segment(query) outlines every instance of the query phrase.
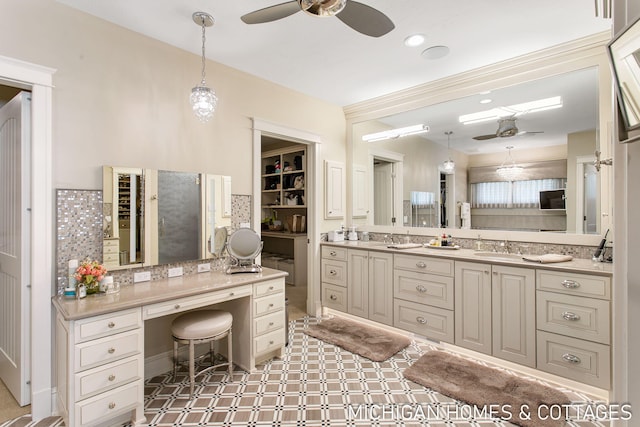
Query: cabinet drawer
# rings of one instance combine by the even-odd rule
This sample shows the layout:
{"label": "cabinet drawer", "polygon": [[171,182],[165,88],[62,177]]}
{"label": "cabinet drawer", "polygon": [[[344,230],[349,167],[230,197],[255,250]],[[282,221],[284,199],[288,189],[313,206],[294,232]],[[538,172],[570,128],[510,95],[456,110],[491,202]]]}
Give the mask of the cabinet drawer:
{"label": "cabinet drawer", "polygon": [[272,280],[260,283],[254,284],[254,297],[260,297],[284,291],[285,287],[285,283],[283,279],[279,279],[277,280]]}
{"label": "cabinet drawer", "polygon": [[189,297],[180,298],[165,302],[148,305],[143,307],[143,319],[146,320],[181,312],[214,304],[221,302],[252,295],[253,290],[252,285],[248,284],[213,292],[209,292],[202,294]]}
{"label": "cabinet drawer", "polygon": [[321,251],[323,259],[329,259],[347,261],[347,250],[346,248],[327,246],[322,246],[322,251]]}
{"label": "cabinet drawer", "polygon": [[537,328],[547,331],[598,342],[604,344],[610,345],[610,312],[609,301],[591,298],[581,297],[549,292],[537,291]]}
{"label": "cabinet drawer", "polygon": [[284,311],[281,310],[277,312],[254,319],[254,337],[265,333],[284,328],[285,324],[285,320]]}
{"label": "cabinet drawer", "polygon": [[609,277],[560,272],[538,269],[536,272],[536,281],[538,289],[565,293],[569,294],[593,297],[597,298],[610,299],[610,285],[611,281]]}
{"label": "cabinet drawer", "polygon": [[276,294],[257,299],[254,300],[254,315],[259,316],[273,312],[277,311],[284,308],[284,295],[281,291],[281,293]]}
{"label": "cabinet drawer", "polygon": [[610,347],[605,345],[545,332],[537,331],[537,369],[608,390],[610,386]]}
{"label": "cabinet drawer", "polygon": [[103,243],[103,255],[108,253],[109,254],[118,254],[119,252],[119,240],[104,240]]}
{"label": "cabinet drawer", "polygon": [[327,283],[322,283],[322,305],[326,307],[344,312],[348,311],[347,310],[347,297],[346,288]]}
{"label": "cabinet drawer", "polygon": [[394,299],[394,322],[393,326],[408,331],[424,336],[430,339],[445,342],[453,343],[454,339],[454,320],[453,311],[443,309],[422,304],[415,303],[398,299]]}
{"label": "cabinet drawer", "polygon": [[95,316],[85,320],[78,320],[75,324],[75,339],[77,343],[138,328],[142,325],[141,313],[139,309],[133,309],[99,316]]}
{"label": "cabinet drawer", "polygon": [[142,380],[117,388],[113,390],[85,400],[75,406],[76,415],[76,420],[78,420],[80,426],[93,425],[101,421],[110,419],[132,409],[139,404],[143,394],[143,388]]}
{"label": "cabinet drawer", "polygon": [[125,358],[139,353],[142,346],[143,338],[141,329],[137,329],[75,345],[75,373],[84,370],[100,365]]}
{"label": "cabinet drawer", "polygon": [[75,384],[77,393],[76,398],[76,402],[96,394],[102,392],[118,387],[143,377],[143,372],[139,372],[140,360],[141,356],[137,355],[124,360],[112,363],[105,367],[96,368],[75,375]]}
{"label": "cabinet drawer", "polygon": [[346,286],[347,280],[347,263],[344,261],[339,261],[327,260],[323,259],[321,262],[321,278],[322,282],[330,283],[341,286]]}
{"label": "cabinet drawer", "polygon": [[284,329],[280,329],[254,338],[254,350],[256,356],[279,348],[283,346],[285,341],[285,333]]}
{"label": "cabinet drawer", "polygon": [[406,255],[402,254],[394,254],[394,267],[398,269],[406,270],[424,273],[429,273],[448,276],[453,276],[454,268],[454,264],[453,260],[430,258],[432,257]]}
{"label": "cabinet drawer", "polygon": [[111,253],[106,253],[106,251],[103,255],[103,263],[107,264],[107,263],[111,264],[115,263],[119,263],[119,255],[117,252]]}
{"label": "cabinet drawer", "polygon": [[454,304],[453,292],[454,286],[452,277],[438,276],[395,269],[393,282],[394,284],[394,297],[406,300],[438,307],[453,310]]}

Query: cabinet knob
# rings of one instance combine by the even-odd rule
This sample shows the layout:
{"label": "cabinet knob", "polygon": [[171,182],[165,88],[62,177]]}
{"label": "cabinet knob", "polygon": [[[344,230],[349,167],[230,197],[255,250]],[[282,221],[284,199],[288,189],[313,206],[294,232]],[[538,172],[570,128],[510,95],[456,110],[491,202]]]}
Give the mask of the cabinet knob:
{"label": "cabinet knob", "polygon": [[234,292],[229,292],[231,293],[228,295],[233,296],[236,294]]}
{"label": "cabinet knob", "polygon": [[416,263],[416,267],[421,268],[426,268],[427,266],[425,262],[421,261]]}
{"label": "cabinet knob", "polygon": [[329,298],[333,301],[336,301],[337,300],[337,296],[335,294],[331,294]]}
{"label": "cabinet knob", "polygon": [[114,374],[110,374],[108,378],[109,381],[114,381],[116,377],[115,376]]}
{"label": "cabinet knob", "polygon": [[416,290],[421,293],[424,293],[428,290],[422,285],[418,285],[417,287],[416,285]]}
{"label": "cabinet knob", "polygon": [[574,313],[570,312],[563,312],[562,314],[562,318],[569,321],[575,321],[580,320],[580,316]]}
{"label": "cabinet knob", "polygon": [[562,286],[568,289],[574,289],[580,287],[580,284],[577,282],[573,280],[566,279],[561,282]]}
{"label": "cabinet knob", "polygon": [[178,305],[177,303],[174,307],[175,309],[179,309],[180,307],[179,303]]}
{"label": "cabinet knob", "polygon": [[270,343],[268,344],[273,345],[274,343],[274,341],[272,340],[268,342]]}
{"label": "cabinet knob", "polygon": [[110,409],[114,409],[116,407],[116,403],[115,402],[111,402],[111,404],[110,402],[108,406],[109,408]]}
{"label": "cabinet knob", "polygon": [[113,328],[115,327],[115,323],[113,322],[109,322],[108,325],[109,328]]}
{"label": "cabinet knob", "polygon": [[562,355],[562,358],[566,361],[573,364],[577,364],[581,363],[581,359],[579,357],[569,353],[566,353]]}
{"label": "cabinet knob", "polygon": [[270,308],[274,307],[274,304],[272,303],[270,304],[269,305]]}
{"label": "cabinet knob", "polygon": [[273,326],[274,324],[274,322],[270,322],[269,325],[269,326]]}
{"label": "cabinet knob", "polygon": [[331,251],[330,254],[332,256],[336,256],[337,255],[336,251]]}
{"label": "cabinet knob", "polygon": [[274,290],[274,286],[270,286],[269,288],[270,292],[272,290]]}
{"label": "cabinet knob", "polygon": [[427,321],[424,317],[418,316],[416,319],[417,322],[421,324],[426,324],[427,322]]}
{"label": "cabinet knob", "polygon": [[112,347],[108,349],[108,353],[111,354],[115,353],[116,349],[115,351],[115,348]]}
{"label": "cabinet knob", "polygon": [[334,270],[330,270],[329,273],[332,277],[333,276],[337,275],[337,272]]}

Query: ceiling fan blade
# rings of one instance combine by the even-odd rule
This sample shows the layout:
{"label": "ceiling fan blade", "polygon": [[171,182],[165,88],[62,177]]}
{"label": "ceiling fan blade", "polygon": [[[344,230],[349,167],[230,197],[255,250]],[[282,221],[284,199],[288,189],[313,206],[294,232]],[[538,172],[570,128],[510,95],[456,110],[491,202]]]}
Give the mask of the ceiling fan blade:
{"label": "ceiling fan blade", "polygon": [[288,2],[268,7],[251,12],[242,16],[241,19],[245,24],[255,24],[271,22],[287,17],[297,12],[301,11],[299,4],[297,0],[293,0]]}
{"label": "ceiling fan blade", "polygon": [[341,21],[353,29],[365,35],[373,37],[380,37],[392,31],[395,27],[392,21],[383,13],[367,5],[351,0],[349,0],[342,11],[336,15]]}
{"label": "ceiling fan blade", "polygon": [[490,134],[486,135],[475,136],[471,139],[478,140],[486,140],[495,138],[498,136],[495,134]]}

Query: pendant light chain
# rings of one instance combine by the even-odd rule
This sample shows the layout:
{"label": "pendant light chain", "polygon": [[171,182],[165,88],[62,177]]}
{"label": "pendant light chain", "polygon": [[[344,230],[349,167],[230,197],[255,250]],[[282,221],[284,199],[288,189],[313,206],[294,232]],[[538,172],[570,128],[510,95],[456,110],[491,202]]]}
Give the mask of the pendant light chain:
{"label": "pendant light chain", "polygon": [[202,32],[202,70],[201,75],[202,79],[201,81],[201,85],[204,86],[206,85],[205,80],[205,45],[206,41],[205,20],[203,16],[202,18],[202,26],[201,24]]}

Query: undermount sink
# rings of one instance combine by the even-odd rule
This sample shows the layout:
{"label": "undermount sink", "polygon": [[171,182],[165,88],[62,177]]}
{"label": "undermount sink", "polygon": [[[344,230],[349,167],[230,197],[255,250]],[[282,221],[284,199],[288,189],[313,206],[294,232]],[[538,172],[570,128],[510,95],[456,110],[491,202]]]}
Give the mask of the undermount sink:
{"label": "undermount sink", "polygon": [[508,260],[513,261],[518,260],[522,260],[523,255],[505,253],[501,253],[485,251],[483,252],[474,252],[474,255],[480,257],[491,259]]}

